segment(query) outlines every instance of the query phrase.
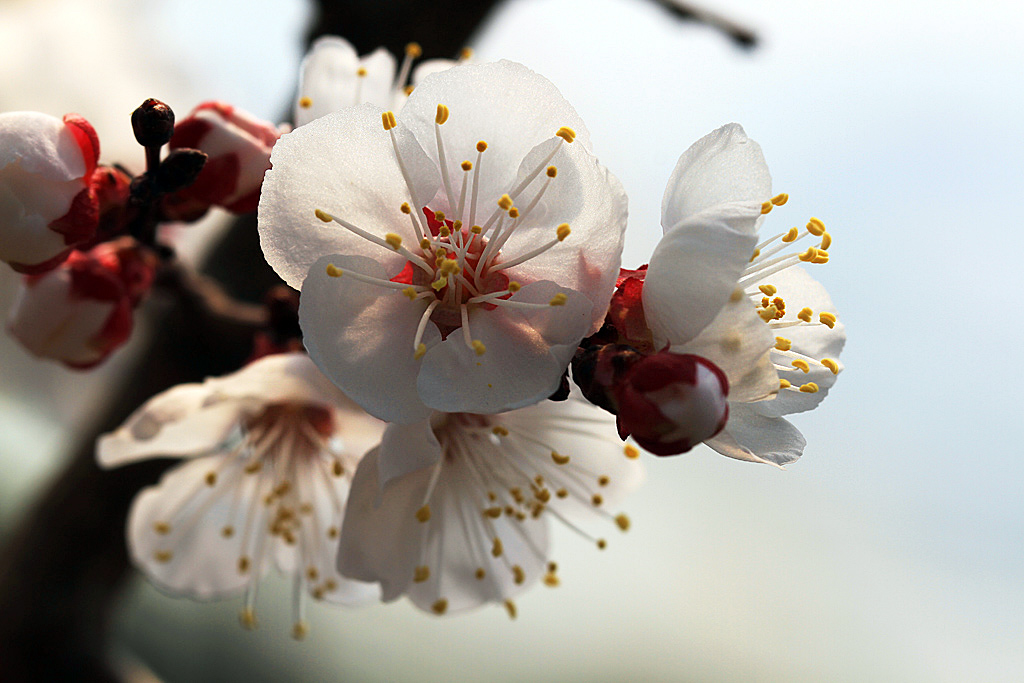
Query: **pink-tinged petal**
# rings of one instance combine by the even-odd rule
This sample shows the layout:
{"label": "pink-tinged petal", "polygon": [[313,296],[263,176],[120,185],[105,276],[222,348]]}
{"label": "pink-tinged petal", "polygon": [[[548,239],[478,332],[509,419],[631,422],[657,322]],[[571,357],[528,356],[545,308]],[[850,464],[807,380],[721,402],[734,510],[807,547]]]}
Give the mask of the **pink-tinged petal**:
{"label": "pink-tinged petal", "polygon": [[765,463],[781,466],[796,460],[801,456],[806,443],[802,435],[793,425],[783,418],[766,417],[755,412],[754,407],[758,404],[746,404],[732,402],[730,406],[730,416],[725,430],[705,443],[714,450],[726,456],[745,461]]}
{"label": "pink-tinged petal", "polygon": [[458,165],[464,160],[476,161],[476,143],[482,139],[489,145],[481,160],[479,198],[485,220],[501,195],[512,190],[520,163],[536,145],[552,138],[562,126],[572,128],[577,136],[574,143],[590,148],[589,134],[577,113],[550,81],[520,64],[507,61],[494,63],[458,66],[428,76],[417,86],[400,112],[399,124],[411,130],[430,158],[436,162],[438,157],[435,135],[435,118],[438,104],[446,104],[450,113],[448,120],[441,128],[450,176],[460,180],[463,174]]}
{"label": "pink-tinged petal", "polygon": [[469,313],[471,337],[483,343],[486,352],[479,354],[465,343],[461,330],[456,330],[443,342],[427,351],[418,380],[419,393],[425,403],[435,409],[446,412],[496,413],[529,405],[549,396],[559,387],[562,375],[579,342],[590,327],[591,302],[584,296],[549,281],[542,281],[526,285],[509,300],[515,302],[548,304],[558,294],[567,295],[564,305],[527,310],[517,310],[500,306],[490,311],[477,308]]}
{"label": "pink-tinged petal", "polygon": [[135,411],[117,430],[101,437],[97,443],[97,458],[100,465],[109,468],[154,457],[173,456],[183,457],[208,453],[222,445],[238,422],[242,409],[240,405],[230,402],[221,402],[210,406],[206,405],[213,395],[211,386],[203,384],[186,384],[175,387],[152,398]]}
{"label": "pink-tinged petal", "polygon": [[545,252],[508,270],[509,278],[525,282],[546,279],[554,280],[563,286],[586,294],[593,304],[591,334],[602,326],[620,266],[627,216],[627,199],[620,182],[583,146],[576,143],[568,144],[557,138],[536,146],[523,161],[517,175],[517,184],[543,162],[556,146],[557,151],[548,164],[557,168],[557,175],[549,181],[544,171],[515,200],[515,205],[525,210],[543,189],[540,199],[520,223],[501,251],[501,261],[509,261],[554,239],[558,225],[569,224],[571,232],[563,241]]}
{"label": "pink-tinged petal", "polygon": [[679,224],[705,212],[716,218],[715,213],[724,211],[733,218],[729,222],[739,231],[754,231],[761,204],[771,197],[771,178],[759,145],[747,137],[742,127],[737,124],[729,124],[716,130],[697,141],[680,157],[667,185],[662,204],[662,226],[667,232]]}
{"label": "pink-tinged petal", "polygon": [[414,471],[436,464],[441,455],[441,447],[431,427],[430,420],[406,425],[389,424],[381,439],[378,456],[379,462],[379,478],[382,491],[393,480]]}
{"label": "pink-tinged petal", "polygon": [[757,235],[736,230],[724,223],[697,218],[683,223],[664,235],[652,255],[643,289],[644,313],[653,334],[655,348],[661,348],[668,343],[675,345],[683,344],[693,339],[712,322],[731,297],[755,247]]}
{"label": "pink-tinged petal", "polygon": [[360,463],[352,482],[343,523],[337,561],[338,570],[344,576],[364,582],[380,583],[382,600],[389,602],[401,596],[412,581],[418,560],[423,529],[415,514],[422,507],[431,473],[429,468],[414,471],[393,481],[383,495],[379,483],[378,452],[374,450],[367,454]]}
{"label": "pink-tinged petal", "polygon": [[[378,262],[364,256],[338,256],[321,257],[310,270],[302,291],[299,313],[306,348],[317,366],[344,392],[372,415],[391,422],[410,423],[426,419],[431,411],[422,401],[416,390],[416,378],[420,371],[422,361],[414,357],[413,339],[426,304],[423,300],[412,302],[399,291],[360,281],[352,277],[329,277],[326,271],[328,265],[386,280],[384,270]],[[422,340],[429,350],[441,340],[435,325],[428,324]]]}
{"label": "pink-tinged petal", "polygon": [[745,295],[734,301],[730,299],[711,323],[695,338],[683,344],[671,346],[674,352],[698,355],[711,360],[724,372],[729,381],[729,401],[757,401],[773,395],[779,388],[779,377],[771,363],[769,351],[775,343],[774,335],[767,324],[759,317],[754,306]]}
{"label": "pink-tinged petal", "polygon": [[340,253],[367,256],[383,264],[386,271],[394,276],[406,262],[400,254],[368,241],[336,223],[318,220],[315,210],[323,210],[381,238],[393,232],[414,246],[418,241],[408,216],[401,212],[401,204],[408,202],[415,208],[424,206],[434,196],[439,180],[436,169],[406,130],[397,129],[402,157],[416,196],[412,196],[397,162],[389,133],[382,128],[381,109],[371,105],[363,105],[324,116],[281,137],[271,155],[272,168],[265,176],[259,208],[259,232],[264,254],[277,273],[291,286],[298,289],[313,263],[323,255]]}
{"label": "pink-tinged petal", "polygon": [[[220,496],[207,506],[207,496],[195,494],[204,491],[206,477],[225,462],[224,456],[216,455],[185,462],[166,473],[157,486],[146,488],[137,496],[129,512],[127,537],[129,551],[134,563],[160,588],[169,593],[199,599],[215,599],[238,593],[248,584],[257,580],[266,572],[269,563],[251,567],[245,572],[239,571],[239,558],[251,551],[244,550],[241,520],[257,493],[256,478],[243,479],[239,484],[239,506],[232,508],[230,496]],[[239,530],[228,538],[223,533],[223,528],[229,525]]]}

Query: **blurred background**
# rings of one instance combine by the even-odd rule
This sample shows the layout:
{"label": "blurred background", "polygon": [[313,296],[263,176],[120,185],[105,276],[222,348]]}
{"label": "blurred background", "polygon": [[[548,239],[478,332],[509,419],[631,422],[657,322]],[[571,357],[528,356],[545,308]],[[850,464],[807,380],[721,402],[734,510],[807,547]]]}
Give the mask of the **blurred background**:
{"label": "blurred background", "polygon": [[[1024,680],[1024,450],[1016,440],[1024,413],[1017,390],[1024,381],[1024,322],[1014,307],[1024,239],[1016,221],[1024,199],[1023,10],[1014,3],[898,0],[857,2],[710,0],[701,5],[757,32],[758,47],[746,51],[706,25],[680,22],[648,0],[510,0],[500,4],[471,43],[481,61],[509,57],[550,77],[586,121],[599,158],[623,181],[631,202],[624,266],[644,264],[659,237],[661,192],[678,156],[695,140],[724,123],[738,121],[763,147],[776,187],[792,199],[769,216],[766,229],[780,231],[818,215],[834,236],[830,263],[813,271],[829,290],[848,331],[844,374],[820,409],[793,419],[809,441],[803,458],[784,471],[727,460],[704,448],[667,460],[647,457],[648,481],[624,506],[634,526],[602,552],[560,528],[553,540],[563,586],[537,587],[520,597],[514,623],[499,607],[438,620],[403,602],[348,611],[313,605],[309,639],[291,640],[288,586],[275,580],[261,594],[261,629],[250,634],[237,626],[238,601],[204,604],[168,598],[137,577],[119,600],[113,624],[117,660],[140,663],[166,681],[513,681],[857,681],[943,682]],[[0,0],[0,110],[78,111],[97,126],[105,160],[142,168],[127,116],[147,96],[166,100],[181,116],[203,99],[223,99],[272,121],[288,111],[313,5],[299,0],[201,2],[197,0]],[[101,373],[77,374],[32,359],[5,336],[0,343],[0,527],[9,529],[63,464],[66,449],[105,393],[126,381],[131,349],[115,357]],[[17,278],[0,268],[0,308],[7,311]]]}

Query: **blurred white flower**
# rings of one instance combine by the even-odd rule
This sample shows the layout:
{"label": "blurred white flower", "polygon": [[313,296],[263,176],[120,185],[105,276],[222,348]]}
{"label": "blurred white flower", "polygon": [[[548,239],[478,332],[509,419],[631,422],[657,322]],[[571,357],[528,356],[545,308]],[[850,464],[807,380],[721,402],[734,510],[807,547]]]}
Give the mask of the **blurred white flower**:
{"label": "blurred white flower", "polygon": [[[729,379],[729,419],[723,432],[705,442],[720,453],[739,459],[783,465],[800,457],[805,443],[801,433],[780,415],[808,410],[819,404],[843,367],[838,360],[846,335],[824,288],[796,264],[826,264],[831,238],[821,221],[813,217],[803,231],[795,227],[758,243],[758,231],[764,215],[787,201],[787,194],[772,196],[771,179],[760,148],[737,124],[729,124],[700,139],[681,156],[667,186],[662,207],[663,236],[650,260],[643,286],[643,309],[657,350],[669,345],[673,352],[701,356],[715,363]],[[818,243],[801,252],[786,249],[809,236]]]}
{"label": "blurred white flower", "polygon": [[624,532],[630,525],[627,517],[608,510],[643,480],[637,450],[617,439],[612,416],[575,398],[562,402],[546,402],[500,415],[435,413],[428,421],[410,425],[389,425],[379,448],[369,453],[356,471],[343,529],[338,563],[342,574],[364,581],[379,582],[385,602],[406,595],[420,608],[442,615],[492,602],[505,605],[513,619],[517,613],[512,597],[540,579],[550,586],[558,585],[557,565],[550,560],[547,519],[563,522],[603,550],[607,542],[583,531],[590,523],[614,524]]}
{"label": "blurred white flower", "polygon": [[321,369],[368,412],[389,421],[407,423],[425,419],[434,411],[492,413],[529,405],[553,393],[580,339],[601,326],[618,273],[626,215],[626,198],[620,184],[589,151],[589,136],[577,114],[549,81],[517,63],[459,66],[426,78],[404,106],[400,119],[369,104],[343,110],[305,125],[284,136],[275,147],[259,208],[260,237],[267,260],[291,286],[302,289],[300,315],[306,347]]}
{"label": "blurred white flower", "polygon": [[351,478],[361,455],[378,441],[384,425],[364,413],[333,386],[303,353],[265,356],[232,375],[175,387],[147,401],[119,429],[99,439],[96,453],[101,466],[112,467],[154,457],[177,456],[189,459],[165,474],[158,485],[143,490],[134,501],[128,519],[128,546],[133,561],[157,586],[171,594],[200,599],[220,598],[244,592],[243,626],[254,627],[258,582],[272,565],[293,578],[294,635],[300,639],[308,629],[304,616],[305,594],[334,603],[355,604],[377,598],[377,588],[342,578],[335,569],[338,538]]}
{"label": "blurred white flower", "polygon": [[91,125],[83,118],[74,114],[65,115],[62,119],[36,112],[10,112],[0,114],[0,258],[19,271],[28,273],[41,272],[55,266],[66,257],[74,246],[91,238],[98,224],[98,201],[92,189],[92,180],[99,156],[99,140]]}

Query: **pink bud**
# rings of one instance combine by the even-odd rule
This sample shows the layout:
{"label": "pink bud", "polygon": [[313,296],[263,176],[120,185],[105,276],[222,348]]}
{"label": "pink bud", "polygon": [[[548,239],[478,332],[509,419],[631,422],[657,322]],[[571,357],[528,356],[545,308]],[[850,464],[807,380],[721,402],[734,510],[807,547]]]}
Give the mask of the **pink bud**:
{"label": "pink bud", "polygon": [[0,258],[20,272],[37,273],[53,268],[63,260],[74,246],[92,239],[98,224],[98,201],[91,185],[99,154],[99,142],[94,129],[84,118],[71,113],[60,119],[37,112],[12,112],[0,115]]}
{"label": "pink bud", "polygon": [[129,338],[132,327],[132,309],[151,285],[155,263],[151,254],[138,248],[129,237],[115,242],[102,244],[87,252],[73,250],[65,261],[56,268],[41,274],[27,276],[8,319],[8,331],[28,350],[36,356],[57,360],[72,368],[87,369],[99,363]]}
{"label": "pink bud", "polygon": [[247,113],[222,102],[207,102],[200,105],[175,126],[174,133],[169,145],[171,149],[193,148],[205,152],[208,156],[207,162],[192,185],[167,197],[164,202],[164,208],[169,217],[187,220],[195,219],[212,206],[219,206],[235,213],[253,212],[257,208],[264,174],[270,167],[270,153],[279,136],[278,130],[271,124],[257,119]]}
{"label": "pink bud", "polygon": [[618,406],[617,424],[621,438],[631,437],[644,449],[656,455],[671,455],[685,452],[722,430],[728,418],[728,380],[719,367],[703,357],[687,354],[678,354],[665,350],[636,362],[626,372],[614,388]]}
{"label": "pink bud", "polygon": [[654,349],[652,334],[647,324],[642,302],[642,295],[647,266],[645,265],[636,270],[621,269],[606,317],[606,322],[612,326],[618,335],[616,343],[630,346],[642,353],[652,353]]}

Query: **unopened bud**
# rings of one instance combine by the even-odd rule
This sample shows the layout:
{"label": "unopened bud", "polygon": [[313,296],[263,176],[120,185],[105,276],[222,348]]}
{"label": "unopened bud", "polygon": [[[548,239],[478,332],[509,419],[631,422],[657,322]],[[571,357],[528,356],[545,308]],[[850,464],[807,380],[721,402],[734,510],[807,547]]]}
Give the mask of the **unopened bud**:
{"label": "unopened bud", "polygon": [[643,359],[643,355],[631,346],[609,343],[580,347],[571,362],[573,378],[586,400],[616,415],[618,409],[614,387],[621,382],[622,378],[632,365]]}
{"label": "unopened bud", "polygon": [[614,388],[618,409],[617,425],[621,438],[631,436],[642,448],[656,455],[672,455],[685,452],[721,431],[728,420],[728,380],[720,368],[706,358],[689,354],[677,354],[667,350],[646,357],[631,366]]}
{"label": "unopened bud", "polygon": [[164,103],[153,98],[148,98],[133,113],[131,119],[134,134],[139,144],[145,147],[161,147],[169,142],[174,132],[175,116],[172,109]]}

